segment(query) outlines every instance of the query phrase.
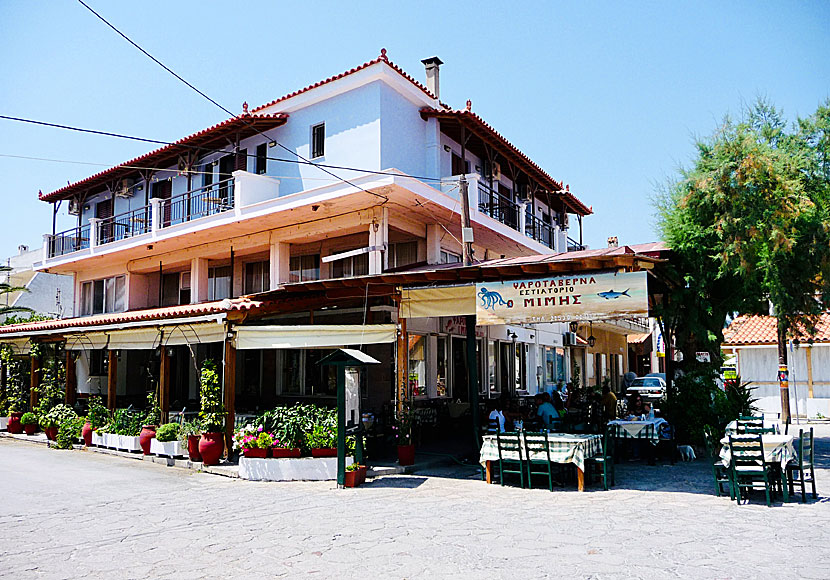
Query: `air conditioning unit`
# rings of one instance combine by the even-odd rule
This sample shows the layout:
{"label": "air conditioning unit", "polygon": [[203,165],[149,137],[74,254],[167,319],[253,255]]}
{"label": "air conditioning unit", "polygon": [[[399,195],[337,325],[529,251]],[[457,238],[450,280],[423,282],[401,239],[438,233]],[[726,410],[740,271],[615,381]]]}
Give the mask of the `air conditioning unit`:
{"label": "air conditioning unit", "polygon": [[572,332],[565,332],[563,335],[563,346],[577,346],[577,337],[576,333]]}
{"label": "air conditioning unit", "polygon": [[135,184],[135,179],[126,178],[121,181],[120,185],[114,193],[116,197],[125,198],[130,198],[133,196],[134,192],[133,188]]}
{"label": "air conditioning unit", "polygon": [[72,198],[69,200],[68,213],[70,215],[76,216],[80,215],[81,208],[80,207],[80,201],[76,198]]}

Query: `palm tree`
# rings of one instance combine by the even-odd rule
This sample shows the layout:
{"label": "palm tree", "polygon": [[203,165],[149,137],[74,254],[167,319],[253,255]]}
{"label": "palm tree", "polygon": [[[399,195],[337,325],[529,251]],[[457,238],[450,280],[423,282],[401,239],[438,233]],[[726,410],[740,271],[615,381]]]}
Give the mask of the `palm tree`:
{"label": "palm tree", "polygon": [[[13,286],[10,283],[10,275],[12,271],[12,267],[5,265],[0,265],[0,277],[5,275],[7,282],[0,282],[0,302],[3,302],[3,296],[16,292],[29,292],[28,288]],[[6,320],[7,315],[22,312],[33,313],[32,308],[17,306],[0,305],[0,318]]]}

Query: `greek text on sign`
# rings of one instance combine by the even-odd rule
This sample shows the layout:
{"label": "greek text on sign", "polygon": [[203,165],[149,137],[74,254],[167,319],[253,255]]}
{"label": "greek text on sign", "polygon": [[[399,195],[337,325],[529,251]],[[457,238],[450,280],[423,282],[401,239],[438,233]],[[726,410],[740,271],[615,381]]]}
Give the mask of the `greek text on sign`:
{"label": "greek text on sign", "polygon": [[596,320],[636,316],[648,316],[647,272],[629,272],[625,273],[598,273],[506,282],[478,283],[476,287],[476,306],[477,324],[484,325]]}

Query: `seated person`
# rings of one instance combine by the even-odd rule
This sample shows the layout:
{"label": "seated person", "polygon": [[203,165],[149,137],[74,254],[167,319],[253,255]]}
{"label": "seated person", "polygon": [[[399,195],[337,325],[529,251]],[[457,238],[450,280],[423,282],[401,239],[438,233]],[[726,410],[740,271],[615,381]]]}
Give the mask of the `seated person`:
{"label": "seated person", "polygon": [[627,410],[629,415],[633,415],[638,416],[644,413],[643,403],[641,395],[638,393],[633,393],[629,398],[627,404]]}
{"label": "seated person", "polygon": [[615,394],[611,392],[610,387],[606,385],[603,388],[603,393],[601,401],[603,412],[603,419],[605,423],[616,418],[617,408],[617,398]]}
{"label": "seated person", "polygon": [[550,395],[547,393],[541,393],[534,396],[537,407],[536,415],[540,418],[544,426],[550,426],[553,420],[559,418],[559,416],[550,400]]}
{"label": "seated person", "polygon": [[[493,425],[496,420],[498,422],[498,426],[499,432],[504,433],[505,431],[505,417],[503,413],[500,408],[498,400],[494,400],[493,404],[491,406],[491,411],[488,418],[490,420],[490,424]],[[488,432],[494,432],[494,428],[488,428]]]}
{"label": "seated person", "polygon": [[559,418],[564,417],[566,413],[565,406],[561,397],[557,391],[554,391],[550,397],[552,404]]}

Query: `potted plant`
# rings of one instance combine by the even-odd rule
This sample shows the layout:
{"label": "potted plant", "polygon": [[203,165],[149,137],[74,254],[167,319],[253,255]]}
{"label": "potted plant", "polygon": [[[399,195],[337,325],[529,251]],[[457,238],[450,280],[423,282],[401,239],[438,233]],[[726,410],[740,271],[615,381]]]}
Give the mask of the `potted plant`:
{"label": "potted plant", "polygon": [[154,454],[161,456],[173,457],[182,456],[184,448],[180,445],[179,438],[179,425],[175,423],[167,423],[157,428],[155,432],[155,437],[151,439],[150,446],[150,451]]}
{"label": "potted plant", "polygon": [[6,376],[5,395],[9,412],[7,429],[9,433],[20,434],[24,431],[21,421],[22,416],[28,408],[29,396],[28,366],[25,361],[15,357],[11,347],[3,346],[0,350],[0,356],[3,365],[6,370]]}
{"label": "potted plant", "polygon": [[263,430],[262,426],[254,428],[251,424],[237,430],[234,435],[234,447],[242,451],[244,457],[249,458],[266,458],[269,450],[275,442],[274,438],[272,434]]}
{"label": "potted plant", "polygon": [[197,419],[192,421],[186,421],[181,424],[178,431],[179,435],[179,441],[182,448],[187,450],[190,461],[197,462],[201,462],[202,458],[199,452],[199,446],[202,430],[201,425]]}
{"label": "potted plant", "polygon": [[73,443],[81,437],[81,431],[86,420],[86,417],[76,417],[66,420],[60,424],[54,447],[60,449],[73,449]]}
{"label": "potted plant", "polygon": [[199,451],[205,465],[217,465],[224,451],[224,437],[223,433],[226,413],[223,405],[221,387],[216,364],[213,360],[207,358],[202,365],[200,376],[200,399],[201,407],[199,416],[203,429],[199,446]]}
{"label": "potted plant", "polygon": [[56,441],[58,433],[59,427],[65,422],[75,419],[78,416],[72,408],[65,404],[61,403],[51,408],[41,419],[41,424],[48,439],[52,441]]}
{"label": "potted plant", "polygon": [[33,435],[37,432],[38,424],[37,416],[31,412],[27,412],[23,413],[20,419],[20,424],[22,425],[26,435]]}
{"label": "potted plant", "polygon": [[[87,447],[93,445],[93,437],[96,430],[104,426],[110,418],[108,409],[103,405],[99,396],[94,396],[89,398],[89,405],[87,419],[83,426],[81,434]],[[102,444],[102,441],[97,441],[97,444]],[[100,439],[99,435],[96,439]]]}
{"label": "potted plant", "polygon": [[366,474],[368,468],[364,465],[360,465],[356,463],[352,463],[346,467],[344,486],[347,487],[356,487],[365,482]]}
{"label": "potted plant", "polygon": [[402,407],[397,413],[395,426],[397,442],[398,459],[399,465],[403,466],[414,465],[415,446],[412,442],[412,424],[413,414],[409,403],[404,403]]}
{"label": "potted plant", "polygon": [[306,439],[307,446],[310,448],[312,457],[337,457],[337,433],[336,428],[323,424],[318,424],[313,427],[312,433],[307,434]]}
{"label": "potted plant", "polygon": [[151,441],[156,435],[156,430],[160,420],[161,413],[156,392],[153,390],[147,394],[148,408],[139,436],[139,442],[144,455],[149,455],[151,452]]}

